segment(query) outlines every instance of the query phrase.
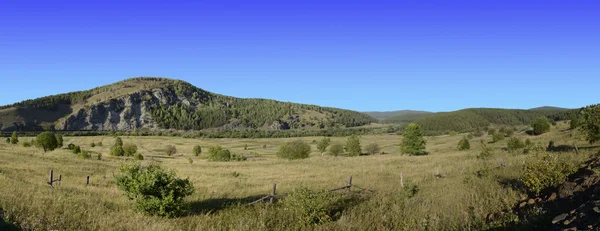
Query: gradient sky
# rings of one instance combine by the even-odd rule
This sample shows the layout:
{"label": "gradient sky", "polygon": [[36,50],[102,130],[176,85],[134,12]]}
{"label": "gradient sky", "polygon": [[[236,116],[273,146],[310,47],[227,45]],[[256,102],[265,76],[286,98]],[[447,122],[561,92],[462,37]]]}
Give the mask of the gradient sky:
{"label": "gradient sky", "polygon": [[600,1],[524,1],[450,0],[378,1],[328,1],[324,0],[232,1],[122,1],[0,0],[0,105],[37,97],[91,88],[135,76],[160,76],[185,80],[208,91],[240,97],[264,98],[337,107],[363,111],[409,109],[436,111],[445,111],[471,107],[527,108],[550,105],[573,108],[600,102]]}

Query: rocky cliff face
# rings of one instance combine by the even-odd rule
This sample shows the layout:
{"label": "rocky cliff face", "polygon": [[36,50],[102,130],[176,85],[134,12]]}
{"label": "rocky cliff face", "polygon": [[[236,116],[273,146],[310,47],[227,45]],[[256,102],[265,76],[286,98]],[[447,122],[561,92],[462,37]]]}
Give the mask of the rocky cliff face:
{"label": "rocky cliff face", "polygon": [[57,124],[56,128],[63,130],[96,130],[100,131],[119,130],[132,130],[136,128],[145,128],[154,129],[158,127],[151,115],[150,106],[157,104],[168,105],[179,102],[190,105],[188,99],[181,99],[166,92],[160,89],[155,89],[151,91],[142,91],[108,101],[83,108],[69,116],[66,120],[61,123]]}

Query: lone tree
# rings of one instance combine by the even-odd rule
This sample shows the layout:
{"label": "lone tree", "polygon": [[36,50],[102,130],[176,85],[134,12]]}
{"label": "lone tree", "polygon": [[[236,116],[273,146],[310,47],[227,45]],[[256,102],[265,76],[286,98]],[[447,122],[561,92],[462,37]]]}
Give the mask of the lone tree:
{"label": "lone tree", "polygon": [[330,138],[324,138],[320,141],[319,142],[317,146],[317,149],[322,153],[324,153],[329,145],[330,145],[331,141]]}
{"label": "lone tree", "polygon": [[48,132],[43,132],[39,134],[36,138],[37,144],[39,146],[44,150],[44,152],[48,151],[52,151],[58,148],[58,142],[54,133],[50,132],[46,131]]}
{"label": "lone tree", "polygon": [[56,138],[58,146],[58,148],[64,147],[63,146],[63,136],[59,134],[56,134]]}
{"label": "lone tree", "polygon": [[195,156],[199,156],[202,152],[201,146],[197,145],[196,144],[193,148],[193,152]]}
{"label": "lone tree", "polygon": [[470,148],[470,145],[469,140],[465,137],[463,137],[458,143],[458,150],[462,151],[467,150],[471,149]]}
{"label": "lone tree", "polygon": [[277,153],[278,157],[291,160],[296,159],[304,159],[309,157],[311,150],[311,146],[305,142],[301,140],[297,140],[295,141],[289,142],[281,146]]}
{"label": "lone tree", "polygon": [[405,154],[414,155],[420,155],[425,154],[425,150],[426,142],[423,136],[423,133],[420,125],[415,123],[410,123],[406,128],[403,135],[403,139],[400,146],[401,148],[401,152]]}
{"label": "lone tree", "polygon": [[333,143],[329,149],[329,153],[328,154],[332,156],[339,156],[343,154],[344,150],[344,149],[343,145],[338,143]]}
{"label": "lone tree", "polygon": [[11,144],[18,144],[19,140],[18,139],[18,135],[16,131],[14,133],[13,131],[10,141]]}
{"label": "lone tree", "polygon": [[551,127],[551,125],[549,121],[546,117],[537,117],[533,122],[531,126],[533,127],[533,134],[536,135],[540,135],[549,131]]}
{"label": "lone tree", "polygon": [[113,145],[118,146],[123,146],[123,142],[121,138],[120,137],[116,137],[115,142],[115,144]]}
{"label": "lone tree", "polygon": [[591,105],[586,107],[581,110],[581,116],[579,122],[579,126],[581,130],[584,134],[586,138],[590,143],[594,143],[600,140],[600,103],[595,105]]}
{"label": "lone tree", "polygon": [[355,135],[351,135],[353,136],[348,137],[346,145],[346,150],[348,154],[348,156],[358,156],[361,154],[362,150],[359,137]]}

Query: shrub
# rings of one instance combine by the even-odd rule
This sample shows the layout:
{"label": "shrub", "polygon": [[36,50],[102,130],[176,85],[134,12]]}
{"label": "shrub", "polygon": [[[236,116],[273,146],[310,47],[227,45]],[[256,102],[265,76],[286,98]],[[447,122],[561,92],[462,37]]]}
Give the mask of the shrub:
{"label": "shrub", "polygon": [[125,144],[123,147],[124,155],[127,156],[134,156],[137,152],[137,146],[134,144]]}
{"label": "shrub", "polygon": [[365,151],[369,154],[372,155],[376,154],[380,152],[380,148],[378,144],[376,143],[372,143],[370,144],[365,147]]}
{"label": "shrub", "polygon": [[48,151],[52,151],[58,148],[58,143],[55,134],[51,132],[41,132],[36,138],[36,144],[43,148],[44,152]]}
{"label": "shrub", "polygon": [[139,160],[144,160],[144,159],[143,155],[139,153],[136,153],[133,155],[134,159]]}
{"label": "shrub", "polygon": [[71,143],[67,146],[68,150],[72,150],[77,146],[75,145]]}
{"label": "shrub", "polygon": [[485,160],[489,159],[494,156],[493,149],[489,147],[482,141],[481,142],[481,147],[482,151],[480,153],[478,157],[478,159],[482,159]]}
{"label": "shrub", "polygon": [[322,153],[324,153],[329,145],[330,145],[331,141],[330,138],[323,138],[317,145],[317,149]]}
{"label": "shrub", "polygon": [[122,146],[117,145],[113,145],[115,146],[112,146],[110,151],[110,155],[115,156],[124,156],[125,154],[125,152]]}
{"label": "shrub", "polygon": [[115,144],[113,145],[118,146],[123,146],[123,142],[121,138],[120,137],[116,137],[115,140]]}
{"label": "shrub", "polygon": [[332,147],[329,148],[329,152],[328,154],[332,156],[338,156],[343,155],[344,151],[344,148],[342,144],[336,143],[330,146]]}
{"label": "shrub", "polygon": [[248,159],[245,156],[236,154],[234,153],[232,153],[231,156],[230,161],[235,161],[239,162],[240,161],[244,161]]}
{"label": "shrub", "polygon": [[96,145],[93,141],[90,145],[92,148],[96,146]]}
{"label": "shrub", "polygon": [[25,147],[31,147],[32,146],[30,142],[22,142],[22,146]]}
{"label": "shrub", "polygon": [[211,161],[220,161],[225,162],[230,160],[231,159],[231,155],[230,151],[220,146],[214,146],[216,147],[212,147],[209,149],[209,153],[208,160]]}
{"label": "shrub", "polygon": [[574,130],[575,129],[579,127],[580,127],[581,123],[580,119],[577,117],[576,117],[572,119],[569,124],[570,125],[570,129]]}
{"label": "shrub", "polygon": [[350,156],[358,156],[361,154],[362,150],[359,137],[355,135],[351,135],[353,136],[348,137],[346,145],[346,151],[349,157]]}
{"label": "shrub", "polygon": [[6,143],[11,143],[11,138],[7,137],[5,140]]}
{"label": "shrub", "polygon": [[309,157],[311,150],[311,146],[305,142],[301,140],[297,140],[295,141],[289,142],[285,144],[280,147],[278,153],[277,151],[277,156],[281,158],[292,160],[293,159],[304,159]]}
{"label": "shrub", "polygon": [[63,136],[60,134],[56,134],[57,146],[58,144],[57,148],[59,148],[63,147]]}
{"label": "shrub", "polygon": [[529,156],[524,165],[524,173],[521,181],[526,187],[528,191],[538,194],[543,190],[549,187],[554,187],[559,185],[565,181],[566,177],[576,171],[576,166],[571,161],[565,160],[561,160],[558,155],[546,152],[538,152],[533,155]]}
{"label": "shrub", "polygon": [[412,123],[408,125],[403,134],[403,139],[401,145],[401,152],[405,154],[413,155],[417,155],[424,154],[426,142],[423,136],[423,132],[422,131],[421,126],[415,123]]}
{"label": "shrub", "polygon": [[492,135],[496,134],[496,130],[492,128],[489,128],[488,131],[488,135]]}
{"label": "shrub", "polygon": [[77,154],[81,153],[81,149],[80,146],[76,145],[78,146],[74,146],[73,150],[72,148],[71,150],[73,154]]}
{"label": "shrub", "polygon": [[267,149],[267,145],[265,145],[267,144],[263,145],[263,149]]}
{"label": "shrub", "polygon": [[91,159],[91,152],[86,150],[82,150],[81,152],[77,154],[78,157],[84,159]]}
{"label": "shrub", "polygon": [[244,150],[248,150],[248,144],[245,144],[244,146]]}
{"label": "shrub", "polygon": [[531,126],[533,127],[533,134],[536,135],[540,135],[549,131],[551,126],[551,125],[547,118],[545,117],[537,117],[533,122]]}
{"label": "shrub", "polygon": [[492,142],[494,142],[494,143],[499,141],[504,140],[505,136],[505,134],[498,132],[499,133],[495,133],[492,138],[493,139]]}
{"label": "shrub", "polygon": [[468,139],[466,138],[468,137],[462,137],[464,138],[460,140],[457,147],[459,151],[469,150],[470,148],[470,144]]}
{"label": "shrub", "polygon": [[581,117],[577,120],[579,120],[578,125],[585,136],[586,140],[590,142],[590,143],[594,143],[600,140],[600,104],[596,105],[592,105],[588,106],[581,110]]}
{"label": "shrub", "polygon": [[527,146],[531,146],[532,144],[531,140],[528,138],[527,138],[524,143],[526,147]]}
{"label": "shrub", "polygon": [[197,145],[196,144],[193,148],[193,153],[195,156],[199,156],[202,152],[201,146]]}
{"label": "shrub", "polygon": [[507,149],[510,151],[515,151],[522,148],[525,148],[525,143],[523,143],[520,139],[513,137],[514,138],[510,138],[507,143]]}
{"label": "shrub", "polygon": [[184,197],[191,195],[194,190],[192,183],[187,179],[178,179],[173,171],[164,171],[159,165],[151,165],[143,168],[139,163],[132,163],[130,164],[125,164],[120,167],[120,174],[115,177],[116,184],[119,188],[129,199],[134,201],[138,210],[146,214],[168,217],[174,217],[179,216],[185,213]]}
{"label": "shrub", "polygon": [[177,153],[177,150],[175,146],[171,145],[168,145],[165,147],[166,153],[169,156],[171,156]]}
{"label": "shrub", "polygon": [[189,164],[193,164],[193,159],[188,157],[187,159]]}
{"label": "shrub", "polygon": [[102,160],[102,154],[100,153],[98,153],[97,158],[97,160]]}
{"label": "shrub", "polygon": [[104,146],[103,145],[103,143],[102,142],[98,142],[96,145],[100,147]]}
{"label": "shrub", "polygon": [[11,144],[17,144],[19,141],[17,132],[15,131],[14,133],[13,131],[10,141]]}
{"label": "shrub", "polygon": [[300,188],[295,190],[284,199],[282,203],[283,207],[286,211],[290,211],[301,225],[307,225],[320,224],[331,221],[337,218],[341,215],[343,197],[339,194],[326,191],[321,191],[314,193],[308,189],[304,188]]}
{"label": "shrub", "polygon": [[514,129],[509,129],[511,128],[507,129],[506,128],[505,133],[506,137],[510,137],[514,135]]}

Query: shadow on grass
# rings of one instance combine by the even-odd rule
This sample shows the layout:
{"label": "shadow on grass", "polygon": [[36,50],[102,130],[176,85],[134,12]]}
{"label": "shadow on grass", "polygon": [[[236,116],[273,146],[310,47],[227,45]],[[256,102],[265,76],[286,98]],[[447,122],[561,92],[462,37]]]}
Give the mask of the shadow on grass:
{"label": "shadow on grass", "polygon": [[498,179],[499,184],[506,188],[511,188],[518,191],[523,193],[527,193],[527,191],[525,185],[519,179],[515,179],[501,178],[502,179]]}
{"label": "shadow on grass", "polygon": [[203,214],[207,214],[212,213],[231,207],[245,205],[255,201],[265,196],[250,196],[252,197],[240,198],[215,198],[199,201],[195,201],[190,203],[189,205],[191,209],[190,215]]}

